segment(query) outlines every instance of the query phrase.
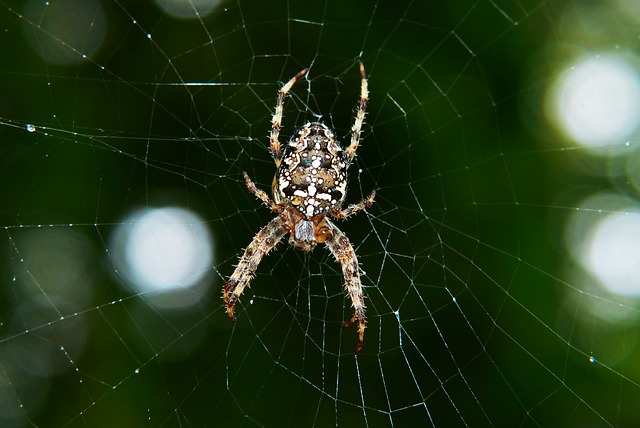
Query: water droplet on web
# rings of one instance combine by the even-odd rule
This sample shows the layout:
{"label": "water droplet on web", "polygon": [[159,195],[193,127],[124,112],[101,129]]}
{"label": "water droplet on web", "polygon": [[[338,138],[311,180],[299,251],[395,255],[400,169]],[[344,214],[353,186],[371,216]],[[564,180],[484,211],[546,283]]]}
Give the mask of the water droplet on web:
{"label": "water droplet on web", "polygon": [[26,126],[26,130],[29,132],[34,132],[36,131],[36,127],[35,126],[31,124],[27,124]]}

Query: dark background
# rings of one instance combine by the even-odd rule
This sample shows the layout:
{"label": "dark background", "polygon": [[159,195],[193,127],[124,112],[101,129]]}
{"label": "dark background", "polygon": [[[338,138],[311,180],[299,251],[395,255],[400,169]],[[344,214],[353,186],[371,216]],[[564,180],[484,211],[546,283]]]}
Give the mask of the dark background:
{"label": "dark background", "polygon": [[[588,190],[613,187],[607,177],[585,174],[580,162],[603,163],[557,135],[543,118],[542,101],[545,89],[579,41],[566,30],[568,9],[597,13],[600,2],[520,1],[330,1],[326,2],[228,1],[200,19],[176,19],[149,1],[101,1],[107,29],[101,46],[84,60],[63,65],[44,60],[41,50],[27,42],[28,31],[45,41],[52,37],[40,14],[25,14],[26,2],[0,2],[0,226],[4,229],[0,273],[0,413],[6,426],[416,426],[580,427],[635,426],[638,422],[637,322],[610,326],[587,310],[595,301],[636,315],[635,301],[623,302],[584,286],[564,242],[565,223],[572,213],[587,217],[591,212],[576,207]],[[282,141],[302,122],[322,118],[344,141],[349,132],[359,91],[358,61],[366,66],[371,96],[362,145],[350,170],[348,202],[355,202],[376,188],[378,202],[367,212],[339,225],[355,245],[365,277],[369,323],[362,353],[355,359],[355,331],[339,329],[350,315],[349,302],[343,299],[340,270],[323,248],[306,255],[285,244],[264,260],[232,326],[222,307],[219,291],[245,245],[273,215],[246,191],[241,172],[248,171],[261,188],[268,189],[274,169],[268,148],[268,134],[278,87],[306,66],[311,68],[307,81],[298,83],[287,100]],[[113,268],[108,239],[131,209],[168,203],[196,211],[212,233],[215,250],[203,300],[188,309],[167,311],[155,306],[146,293],[133,292]],[[70,290],[60,284],[79,272],[54,257],[59,236],[81,236],[90,258],[81,273],[92,279]],[[29,250],[32,240],[51,246],[50,251],[33,255]],[[638,48],[622,36],[605,44]],[[61,37],[53,39],[62,51],[73,51]],[[601,49],[593,40],[583,42],[585,49]]]}

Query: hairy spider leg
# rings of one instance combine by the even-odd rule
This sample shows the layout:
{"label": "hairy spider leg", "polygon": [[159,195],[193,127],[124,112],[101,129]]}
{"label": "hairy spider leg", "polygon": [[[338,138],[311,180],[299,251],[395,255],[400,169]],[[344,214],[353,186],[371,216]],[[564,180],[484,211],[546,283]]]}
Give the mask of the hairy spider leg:
{"label": "hairy spider leg", "polygon": [[289,231],[286,215],[282,214],[272,220],[258,232],[244,252],[236,268],[223,289],[223,299],[225,303],[227,312],[231,320],[235,322],[234,309],[234,305],[242,294],[244,289],[253,277],[263,257],[273,249]]}
{"label": "hairy spider leg", "polygon": [[[348,239],[326,216],[327,214],[339,219],[344,219],[371,206],[375,197],[375,191],[357,204],[351,204],[344,210],[336,208],[315,217],[311,220],[307,220],[291,206],[275,201],[269,195],[254,184],[245,171],[244,174],[245,182],[250,192],[259,199],[272,211],[279,214],[257,233],[241,257],[236,268],[223,289],[223,298],[229,318],[235,322],[234,308],[245,287],[249,285],[263,257],[277,245],[287,233],[291,234],[291,242],[300,248],[310,250],[318,243],[323,242],[341,266],[344,279],[344,288],[354,309],[354,316],[342,327],[347,327],[357,320],[359,337],[356,354],[361,351],[366,325],[365,307],[357,255]],[[279,139],[285,97],[297,80],[307,74],[308,69],[303,69],[280,89],[275,112],[272,118],[272,127],[270,135],[270,147],[277,169],[283,159]],[[360,100],[352,128],[351,142],[344,155],[344,162],[340,167],[346,169],[352,161],[359,144],[361,130],[369,97],[364,67],[361,63],[360,70],[362,80]],[[311,223],[313,230],[308,229]]]}
{"label": "hairy spider leg", "polygon": [[302,70],[280,89],[278,93],[278,99],[275,112],[272,118],[272,129],[270,135],[270,148],[276,164],[276,167],[279,167],[281,160],[282,153],[281,152],[281,145],[279,141],[279,133],[281,129],[281,125],[283,114],[283,108],[286,95],[295,83],[307,73],[309,69],[307,68]]}
{"label": "hairy spider leg", "polygon": [[348,238],[332,223],[326,218],[326,224],[331,230],[331,237],[324,242],[336,260],[341,266],[345,282],[344,287],[354,309],[354,314],[350,321],[344,324],[343,327],[349,327],[354,321],[358,320],[358,344],[356,350],[356,355],[359,353],[362,347],[366,322],[364,298],[362,290],[358,260],[355,251]]}
{"label": "hairy spider leg", "polygon": [[359,145],[361,130],[365,116],[369,98],[368,85],[363,64],[361,62],[359,65],[361,77],[361,90],[360,99],[356,114],[352,128],[350,145],[346,148],[347,159],[347,163],[351,162]]}
{"label": "hairy spider leg", "polygon": [[371,194],[357,204],[350,204],[346,209],[342,210],[335,209],[330,211],[330,215],[335,218],[342,220],[356,214],[360,211],[368,208],[374,203],[374,199],[376,194],[375,189]]}
{"label": "hairy spider leg", "polygon": [[246,172],[243,172],[244,178],[249,191],[256,197],[262,201],[270,210],[276,213],[279,213],[283,211],[284,207],[283,205],[277,204],[270,198],[266,192],[258,188],[252,181]]}

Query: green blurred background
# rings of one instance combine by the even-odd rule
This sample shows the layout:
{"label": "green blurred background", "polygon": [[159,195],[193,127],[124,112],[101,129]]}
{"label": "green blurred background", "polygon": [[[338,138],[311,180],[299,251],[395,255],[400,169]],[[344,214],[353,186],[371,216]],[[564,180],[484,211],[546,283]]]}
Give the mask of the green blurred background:
{"label": "green blurred background", "polygon": [[[234,426],[635,427],[639,422],[640,378],[635,246],[595,246],[596,226],[613,214],[635,219],[637,211],[635,128],[624,138],[588,146],[562,131],[551,106],[558,79],[586,58],[612,57],[637,71],[639,6],[630,1],[430,1],[227,2],[34,0],[0,2],[0,225],[4,229],[0,273],[0,426]],[[311,71],[287,99],[281,142],[307,120],[322,120],[347,140],[359,94],[358,61],[366,67],[371,98],[361,146],[350,172],[348,202],[356,202],[375,188],[378,201],[369,211],[339,224],[355,246],[363,272],[369,323],[362,352],[355,358],[356,330],[339,328],[352,312],[341,288],[341,271],[324,248],[305,255],[283,243],[263,261],[238,308],[238,322],[230,324],[219,295],[242,250],[272,215],[245,189],[244,170],[267,191],[275,169],[267,144],[278,87],[307,66]],[[603,274],[588,263],[599,248],[614,258],[603,265],[624,269],[631,288],[619,293],[604,286]],[[132,260],[145,266],[156,280],[140,285]],[[599,96],[634,92],[624,86],[603,88]],[[634,225],[623,228],[632,243],[639,237]],[[182,214],[150,221],[143,214]],[[145,245],[127,247],[134,235]]]}

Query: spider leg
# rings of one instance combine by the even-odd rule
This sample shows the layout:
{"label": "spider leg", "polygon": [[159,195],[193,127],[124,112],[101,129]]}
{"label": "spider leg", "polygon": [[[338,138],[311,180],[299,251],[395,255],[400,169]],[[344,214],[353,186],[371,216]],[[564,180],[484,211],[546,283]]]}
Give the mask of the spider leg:
{"label": "spider leg", "polygon": [[341,265],[345,282],[344,287],[351,301],[354,310],[354,314],[350,321],[344,324],[343,327],[349,327],[354,321],[358,320],[358,344],[356,350],[357,355],[362,347],[366,322],[364,299],[357,256],[353,247],[346,236],[334,225],[327,219],[325,219],[327,225],[331,230],[331,236],[324,242],[336,260]]}
{"label": "spider leg", "polygon": [[352,128],[350,145],[346,148],[347,163],[351,162],[359,145],[361,130],[365,116],[369,98],[368,85],[363,64],[361,62],[359,65],[361,77],[361,92],[359,104],[356,112],[356,116]]}
{"label": "spider leg", "polygon": [[243,172],[244,178],[249,191],[255,196],[259,199],[270,209],[274,212],[278,213],[282,212],[283,207],[281,205],[277,204],[270,198],[266,192],[258,188],[252,181],[246,172]]}
{"label": "spider leg", "polygon": [[275,112],[272,118],[272,129],[270,135],[270,148],[276,163],[276,167],[279,167],[281,158],[281,151],[279,139],[279,134],[281,127],[283,112],[283,106],[286,95],[298,79],[302,78],[308,71],[308,68],[302,70],[280,89],[278,93],[278,100],[276,106]]}
{"label": "spider leg", "polygon": [[244,289],[251,281],[263,257],[273,249],[288,231],[286,215],[279,215],[271,221],[259,231],[245,250],[236,267],[233,273],[224,287],[223,292],[223,298],[226,308],[227,313],[232,321],[236,320],[234,313],[234,305],[242,294]]}
{"label": "spider leg", "polygon": [[353,204],[349,205],[346,209],[342,210],[335,209],[330,211],[330,215],[335,218],[340,219],[345,219],[350,216],[355,214],[362,210],[369,208],[374,202],[376,192],[373,190],[370,195],[357,204]]}

